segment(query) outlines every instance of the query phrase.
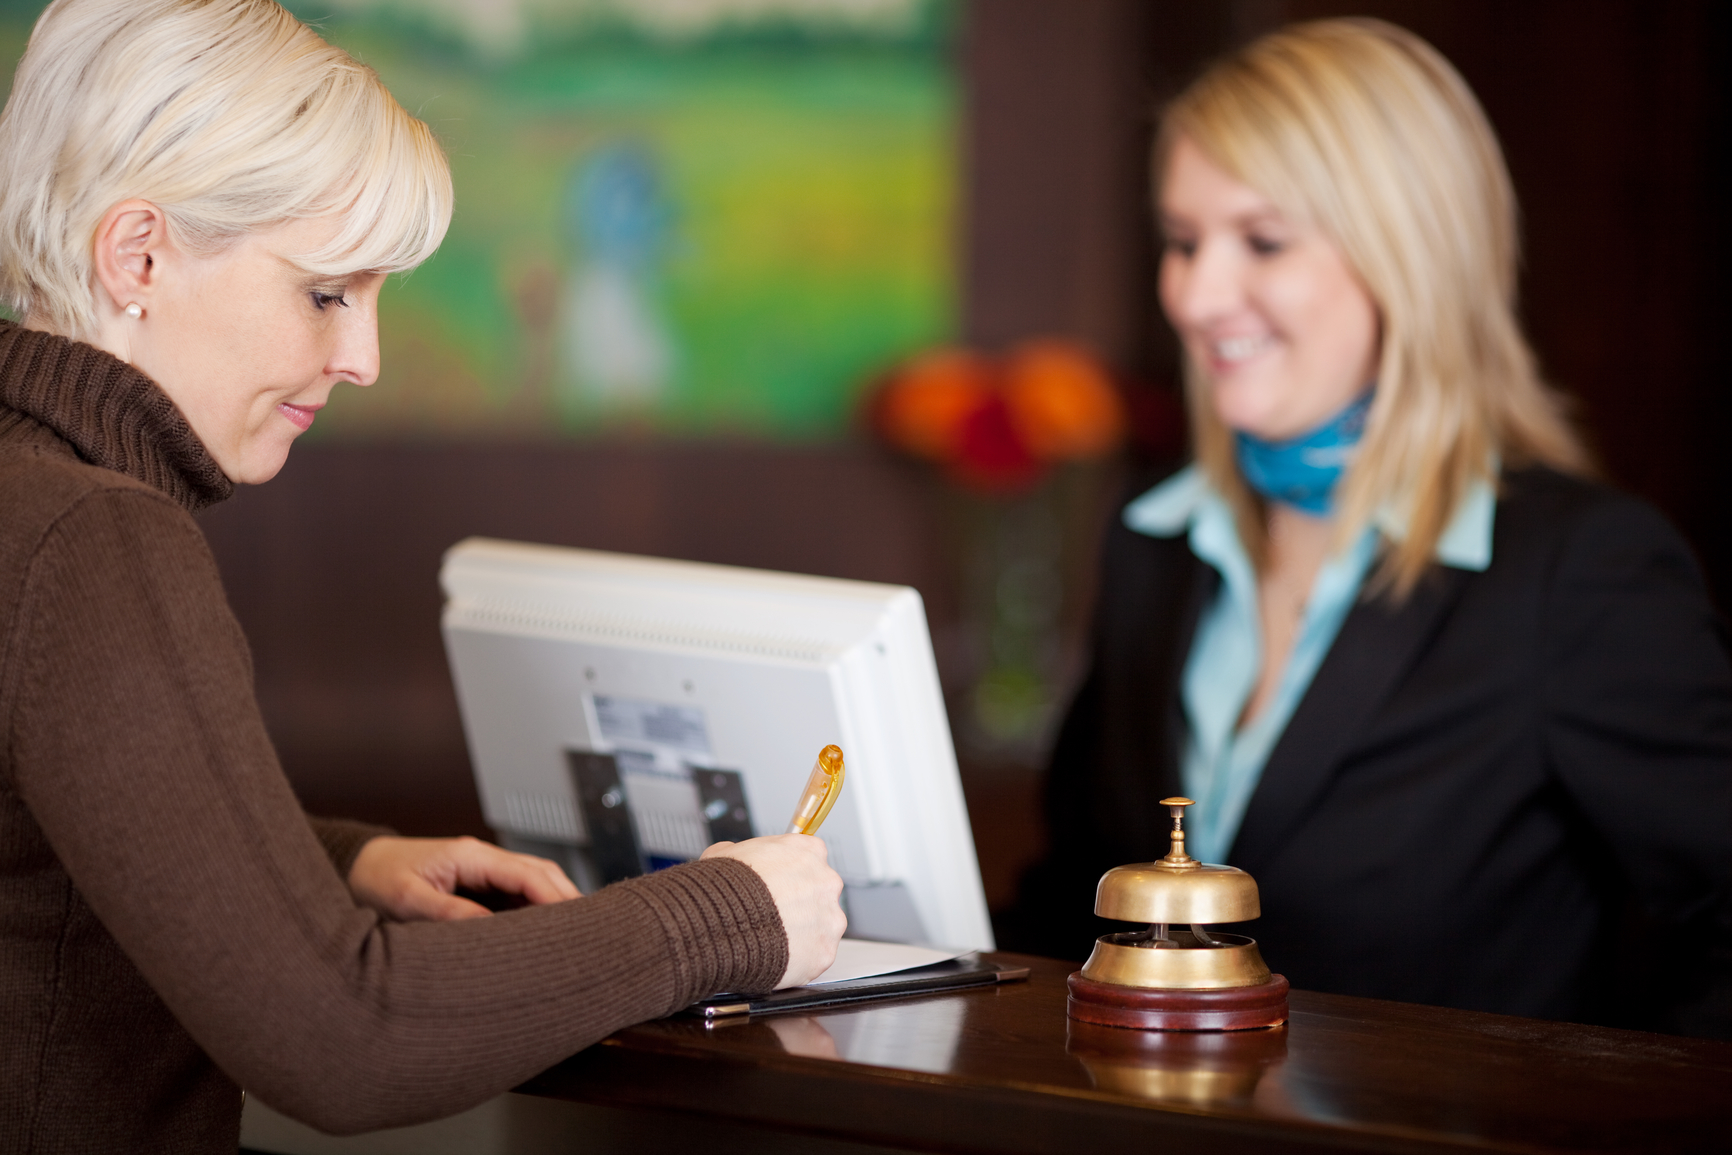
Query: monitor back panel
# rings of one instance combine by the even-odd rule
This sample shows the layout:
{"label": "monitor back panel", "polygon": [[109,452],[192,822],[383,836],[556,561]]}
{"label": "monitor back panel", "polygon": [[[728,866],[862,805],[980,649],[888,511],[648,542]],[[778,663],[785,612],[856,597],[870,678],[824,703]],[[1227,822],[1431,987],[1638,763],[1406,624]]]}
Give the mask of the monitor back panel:
{"label": "monitor back panel", "polygon": [[[703,578],[724,567],[691,566],[692,584],[682,590],[677,563],[492,543],[462,543],[447,556],[445,637],[485,817],[508,841],[582,847],[579,884],[590,886],[615,878],[634,853],[646,871],[696,857],[710,841],[784,830],[820,748],[837,742],[848,755],[848,784],[822,831],[833,864],[847,882],[851,935],[989,949],[993,943],[919,595],[905,588],[769,575],[763,589],[743,582],[744,612],[718,599]],[[556,557],[529,554],[534,579],[519,582],[511,549],[570,555],[577,570],[587,558],[643,563],[654,581],[627,583],[639,592],[629,614],[607,613],[610,592],[558,581]],[[777,641],[766,643],[760,604],[766,595],[788,606]],[[482,581],[465,581],[463,562],[494,564]],[[841,612],[825,613],[819,604],[833,587],[841,596]],[[724,571],[727,582],[754,571]],[[619,809],[630,813],[623,838]]]}

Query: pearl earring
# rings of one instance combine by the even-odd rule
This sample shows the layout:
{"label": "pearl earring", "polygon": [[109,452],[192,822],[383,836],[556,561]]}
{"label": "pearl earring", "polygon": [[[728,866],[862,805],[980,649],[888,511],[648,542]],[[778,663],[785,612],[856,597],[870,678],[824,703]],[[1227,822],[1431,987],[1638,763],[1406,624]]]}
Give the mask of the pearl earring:
{"label": "pearl earring", "polygon": [[132,302],[127,305],[124,310],[125,314],[130,318],[136,320],[141,318],[143,314],[143,308],[136,302]]}

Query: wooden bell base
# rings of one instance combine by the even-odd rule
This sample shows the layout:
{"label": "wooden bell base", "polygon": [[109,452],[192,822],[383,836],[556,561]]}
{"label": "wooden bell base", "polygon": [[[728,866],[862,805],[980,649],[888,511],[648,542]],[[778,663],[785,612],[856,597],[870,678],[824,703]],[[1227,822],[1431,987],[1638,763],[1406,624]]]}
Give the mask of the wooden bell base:
{"label": "wooden bell base", "polygon": [[1230,1031],[1277,1026],[1287,1021],[1289,984],[1283,975],[1272,975],[1269,981],[1252,986],[1204,990],[1181,990],[1142,988],[1091,981],[1077,971],[1068,976],[1069,997],[1067,1007],[1070,1019],[1113,1027],[1179,1031]]}

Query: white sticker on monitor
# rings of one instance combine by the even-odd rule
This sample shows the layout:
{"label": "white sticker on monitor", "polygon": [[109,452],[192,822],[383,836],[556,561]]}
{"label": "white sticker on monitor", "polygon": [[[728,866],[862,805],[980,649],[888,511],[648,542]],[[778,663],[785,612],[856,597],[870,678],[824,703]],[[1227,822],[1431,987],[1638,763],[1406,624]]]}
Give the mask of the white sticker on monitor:
{"label": "white sticker on monitor", "polygon": [[621,772],[688,777],[688,767],[713,765],[713,760],[704,712],[700,707],[597,694],[590,696],[602,744],[618,756]]}

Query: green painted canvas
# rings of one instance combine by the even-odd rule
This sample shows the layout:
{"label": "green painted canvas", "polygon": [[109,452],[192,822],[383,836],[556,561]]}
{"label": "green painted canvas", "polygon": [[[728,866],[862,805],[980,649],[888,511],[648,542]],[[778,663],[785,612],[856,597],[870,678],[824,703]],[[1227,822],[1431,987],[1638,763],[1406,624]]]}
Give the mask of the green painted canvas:
{"label": "green painted canvas", "polygon": [[[310,437],[588,436],[611,431],[820,440],[845,428],[860,388],[886,362],[951,334],[955,315],[956,81],[952,55],[955,0],[290,0],[289,9],[377,70],[403,105],[430,123],[450,154],[458,204],[442,250],[419,270],[390,282],[381,301],[382,379],[363,393],[340,392]],[[15,62],[39,3],[0,7],[0,45]]]}

